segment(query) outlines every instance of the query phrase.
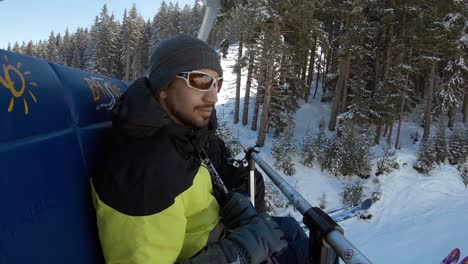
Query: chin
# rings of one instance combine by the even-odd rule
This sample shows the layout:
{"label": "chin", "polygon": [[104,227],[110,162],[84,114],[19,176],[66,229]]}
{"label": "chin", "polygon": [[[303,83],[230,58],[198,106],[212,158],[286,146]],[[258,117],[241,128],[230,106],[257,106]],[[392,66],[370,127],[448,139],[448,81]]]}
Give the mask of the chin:
{"label": "chin", "polygon": [[194,122],[194,126],[198,128],[202,128],[208,126],[210,118],[202,118]]}

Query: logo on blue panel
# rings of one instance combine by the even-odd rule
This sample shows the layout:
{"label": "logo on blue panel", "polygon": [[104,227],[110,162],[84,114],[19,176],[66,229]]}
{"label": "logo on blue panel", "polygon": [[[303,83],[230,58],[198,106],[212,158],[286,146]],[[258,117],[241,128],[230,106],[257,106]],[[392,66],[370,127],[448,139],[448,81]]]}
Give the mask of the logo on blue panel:
{"label": "logo on blue panel", "polygon": [[28,71],[22,71],[21,66],[22,66],[21,62],[17,62],[16,65],[9,63],[8,57],[4,54],[2,65],[3,73],[0,72],[0,82],[1,86],[2,86],[10,91],[11,97],[10,101],[8,105],[8,112],[11,112],[15,110],[15,108],[21,108],[21,105],[23,105],[25,115],[29,115],[29,106],[32,102],[36,103],[38,102],[37,98],[33,92],[32,87],[36,87],[39,85],[37,83],[26,80],[26,76],[32,73]]}
{"label": "logo on blue panel", "polygon": [[89,88],[92,93],[94,102],[96,106],[96,110],[104,109],[109,110],[115,105],[117,98],[119,98],[121,94],[120,90],[116,84],[102,78],[91,76],[83,79],[87,82]]}

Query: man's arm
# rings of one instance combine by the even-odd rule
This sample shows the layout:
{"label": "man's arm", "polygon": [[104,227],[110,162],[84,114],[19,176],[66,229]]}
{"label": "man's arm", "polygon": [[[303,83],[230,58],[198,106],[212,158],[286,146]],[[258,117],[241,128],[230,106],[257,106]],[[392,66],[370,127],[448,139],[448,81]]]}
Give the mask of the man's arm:
{"label": "man's arm", "polygon": [[284,238],[284,234],[280,229],[276,222],[267,214],[262,214],[258,215],[252,205],[249,198],[239,193],[231,192],[221,209],[220,214],[221,220],[225,226],[226,237],[220,241],[208,245],[199,252],[193,257],[188,260],[182,261],[183,264],[199,264],[208,263],[231,264],[235,263],[242,264],[253,264],[262,263],[274,254],[279,253],[288,245]]}

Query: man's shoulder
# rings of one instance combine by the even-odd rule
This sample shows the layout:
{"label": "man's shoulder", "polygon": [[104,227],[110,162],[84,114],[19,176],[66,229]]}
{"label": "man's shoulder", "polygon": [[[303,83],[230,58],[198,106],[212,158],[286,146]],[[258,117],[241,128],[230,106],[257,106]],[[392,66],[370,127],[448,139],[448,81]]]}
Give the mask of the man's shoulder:
{"label": "man's shoulder", "polygon": [[112,151],[99,171],[92,179],[97,193],[102,201],[113,208],[125,214],[138,216],[155,214],[167,208],[174,203],[175,198],[192,185],[194,177],[201,163],[195,159],[184,159],[174,148],[168,139],[154,137],[150,138],[121,138],[114,143],[119,145],[113,146]]}

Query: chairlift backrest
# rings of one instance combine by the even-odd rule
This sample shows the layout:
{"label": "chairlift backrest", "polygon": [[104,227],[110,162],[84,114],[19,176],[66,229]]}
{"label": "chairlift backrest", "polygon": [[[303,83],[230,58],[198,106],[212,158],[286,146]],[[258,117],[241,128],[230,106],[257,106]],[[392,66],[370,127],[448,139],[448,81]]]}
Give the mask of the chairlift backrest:
{"label": "chairlift backrest", "polygon": [[98,144],[103,141],[111,127],[110,110],[118,97],[128,86],[122,81],[113,79],[8,51],[0,50],[0,240],[0,263],[104,263],[98,240],[95,217],[91,201],[89,177],[98,153]]}

